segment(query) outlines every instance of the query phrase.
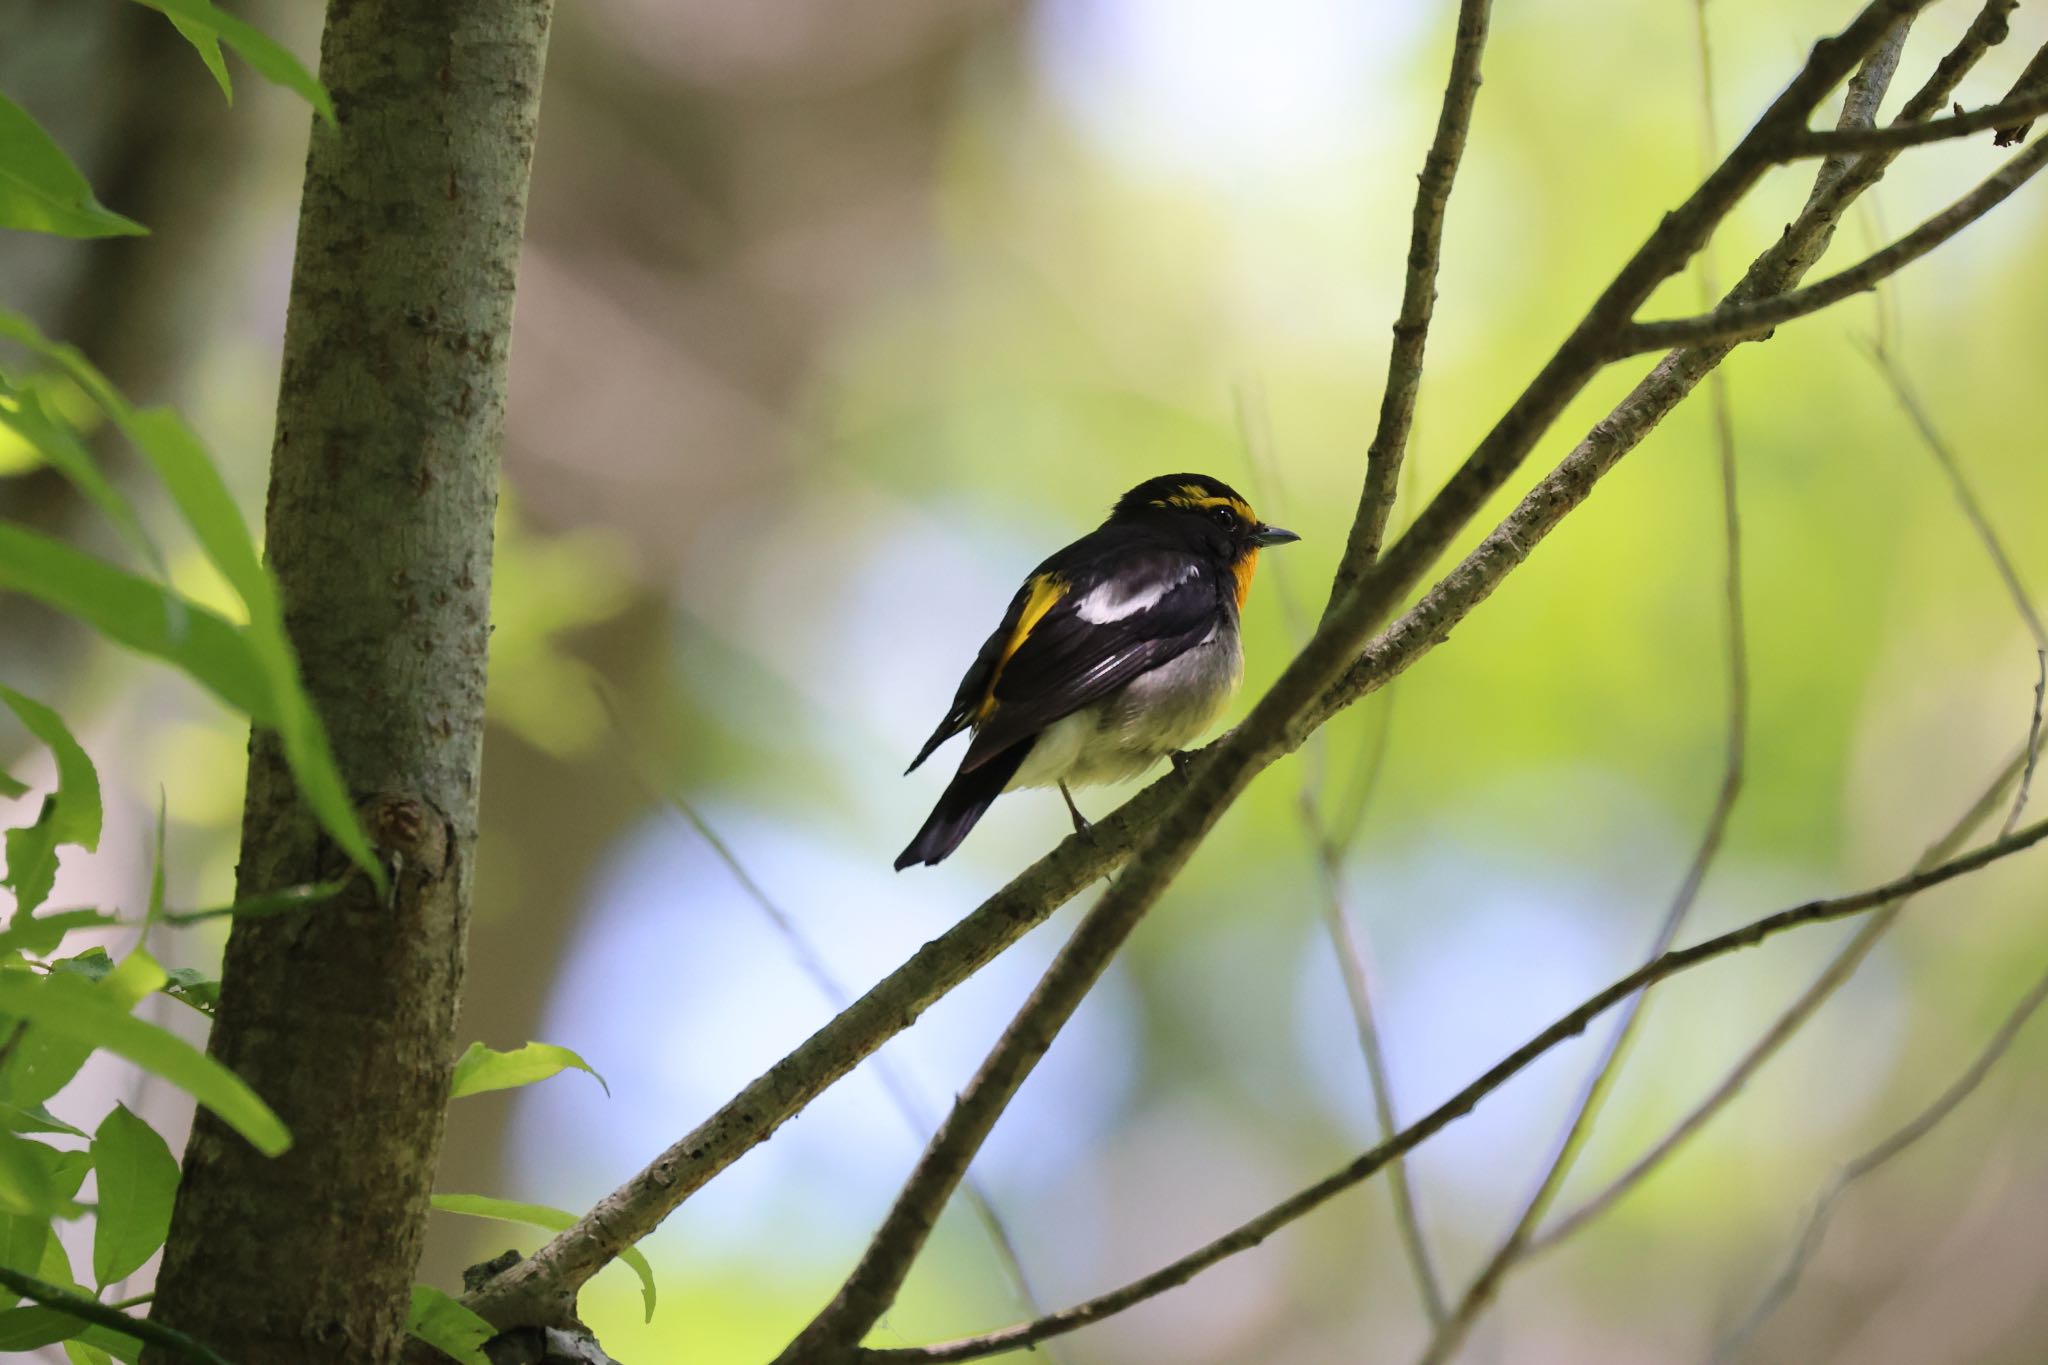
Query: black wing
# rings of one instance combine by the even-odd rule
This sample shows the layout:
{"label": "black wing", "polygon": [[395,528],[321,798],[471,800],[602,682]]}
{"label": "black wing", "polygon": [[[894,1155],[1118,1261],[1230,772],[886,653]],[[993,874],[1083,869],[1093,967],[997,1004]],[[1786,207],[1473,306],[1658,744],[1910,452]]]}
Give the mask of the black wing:
{"label": "black wing", "polygon": [[961,682],[950,708],[905,772],[914,771],[941,743],[975,724],[988,710],[994,685],[1005,664],[1048,611],[1070,590],[1071,580],[1051,567],[1077,547],[1079,543],[1038,567],[1014,597],[995,631],[987,638]]}
{"label": "black wing", "polygon": [[[967,773],[1063,717],[1110,694],[1141,673],[1165,663],[1210,636],[1230,609],[1222,586],[1200,560],[1178,549],[1133,545],[1108,536],[1101,546],[1090,546],[1091,536],[1048,563],[1047,574],[1058,575],[1066,586],[997,658],[976,723],[976,733],[960,769]],[[1063,566],[1057,561],[1085,549],[1092,551]]]}

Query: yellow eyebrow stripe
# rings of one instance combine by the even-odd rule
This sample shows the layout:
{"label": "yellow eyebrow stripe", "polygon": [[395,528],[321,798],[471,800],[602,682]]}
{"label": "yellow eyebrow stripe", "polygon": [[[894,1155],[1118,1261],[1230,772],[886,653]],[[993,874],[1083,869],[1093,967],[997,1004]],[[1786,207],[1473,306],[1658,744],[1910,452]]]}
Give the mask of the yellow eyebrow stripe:
{"label": "yellow eyebrow stripe", "polygon": [[1031,631],[1072,585],[1056,574],[1044,574],[1033,577],[1027,585],[1029,591],[1016,623],[999,654],[991,674],[987,690],[976,714],[977,723],[985,719],[995,708],[994,692],[1004,667],[1028,637]]}
{"label": "yellow eyebrow stripe", "polygon": [[1257,517],[1248,504],[1238,498],[1212,495],[1206,487],[1191,484],[1182,486],[1178,494],[1153,504],[1160,506],[1175,506],[1199,510],[1217,507],[1228,507],[1245,521],[1256,521]]}

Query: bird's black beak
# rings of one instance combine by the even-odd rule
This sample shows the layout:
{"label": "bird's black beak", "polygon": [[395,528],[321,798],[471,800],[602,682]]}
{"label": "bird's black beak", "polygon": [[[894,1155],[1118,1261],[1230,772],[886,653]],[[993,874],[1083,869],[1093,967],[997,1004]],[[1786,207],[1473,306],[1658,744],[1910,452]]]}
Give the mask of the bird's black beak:
{"label": "bird's black beak", "polygon": [[1250,538],[1253,545],[1261,547],[1269,547],[1300,540],[1300,536],[1289,530],[1261,523],[1254,528]]}

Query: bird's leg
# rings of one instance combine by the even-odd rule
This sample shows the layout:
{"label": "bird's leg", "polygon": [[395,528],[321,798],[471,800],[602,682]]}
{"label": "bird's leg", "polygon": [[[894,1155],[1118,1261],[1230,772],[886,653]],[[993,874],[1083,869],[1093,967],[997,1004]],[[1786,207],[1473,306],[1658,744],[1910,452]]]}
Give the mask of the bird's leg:
{"label": "bird's leg", "polygon": [[1190,779],[1195,755],[1188,750],[1170,750],[1167,756],[1176,774],[1184,780]]}
{"label": "bird's leg", "polygon": [[1060,780],[1058,786],[1071,816],[1076,833],[1087,834],[1092,827],[1092,823],[1081,814],[1065,782]]}

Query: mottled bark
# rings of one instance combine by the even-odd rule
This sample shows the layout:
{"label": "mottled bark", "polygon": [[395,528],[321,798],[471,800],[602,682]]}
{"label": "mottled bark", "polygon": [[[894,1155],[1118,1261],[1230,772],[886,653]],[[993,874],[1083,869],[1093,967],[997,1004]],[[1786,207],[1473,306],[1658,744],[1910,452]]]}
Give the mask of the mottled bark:
{"label": "mottled bark", "polygon": [[[400,873],[388,903],[359,875],[339,899],[303,916],[238,922],[229,941],[212,1051],[276,1107],[296,1139],[290,1153],[268,1161],[203,1112],[194,1129],[153,1315],[248,1363],[396,1360],[442,1127],[469,905],[483,718],[491,549],[508,337],[551,0],[331,0],[320,64],[340,125],[313,129],[288,315],[268,513],[268,549],[307,682],[374,840]],[[345,865],[299,803],[273,735],[253,736],[238,888],[240,895],[340,874]]]}

